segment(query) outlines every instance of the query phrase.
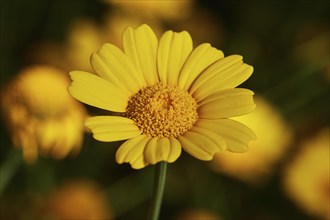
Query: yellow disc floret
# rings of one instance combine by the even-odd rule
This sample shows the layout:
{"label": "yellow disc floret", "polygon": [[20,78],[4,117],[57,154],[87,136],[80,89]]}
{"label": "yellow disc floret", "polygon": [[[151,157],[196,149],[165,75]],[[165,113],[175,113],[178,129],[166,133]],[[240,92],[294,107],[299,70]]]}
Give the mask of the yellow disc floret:
{"label": "yellow disc floret", "polygon": [[191,128],[198,118],[196,101],[191,96],[188,92],[184,91],[177,87],[160,83],[144,88],[130,98],[126,111],[125,116],[133,120],[143,133],[144,134],[150,137],[176,137],[182,134]]}

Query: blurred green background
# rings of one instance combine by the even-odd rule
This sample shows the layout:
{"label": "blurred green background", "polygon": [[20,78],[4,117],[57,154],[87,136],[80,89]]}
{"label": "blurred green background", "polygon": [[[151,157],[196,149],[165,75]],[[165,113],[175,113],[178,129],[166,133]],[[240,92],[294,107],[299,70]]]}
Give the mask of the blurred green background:
{"label": "blurred green background", "polygon": [[[148,17],[146,21],[153,21],[162,29],[187,30],[201,42],[209,42],[226,54],[241,54],[246,62],[254,67],[254,74],[242,87],[249,88],[273,104],[293,131],[293,140],[283,157],[277,161],[267,182],[261,185],[252,185],[223,173],[219,174],[210,169],[209,163],[196,160],[185,153],[174,163],[169,165],[164,199],[160,219],[172,219],[183,210],[196,208],[209,210],[224,219],[289,220],[303,220],[319,218],[298,207],[296,203],[288,198],[282,186],[283,170],[299,150],[300,141],[321,129],[329,126],[329,1],[277,1],[273,0],[259,1],[201,1],[191,2],[193,9],[191,14],[184,18]],[[140,170],[132,170],[128,164],[118,165],[115,161],[115,152],[120,143],[104,143],[93,140],[90,134],[86,133],[81,152],[78,156],[57,160],[41,156],[35,164],[29,165],[22,162],[21,150],[13,150],[10,134],[2,120],[1,127],[1,172],[0,181],[8,181],[1,197],[1,220],[36,219],[44,198],[57,187],[70,180],[81,179],[92,181],[100,186],[115,219],[144,219],[146,214],[153,181],[153,166]],[[29,65],[43,62],[31,57],[35,46],[42,42],[53,42],[65,44],[73,22],[80,18],[89,18],[101,27],[105,19],[111,19],[111,15],[120,11],[118,7],[103,1],[38,1],[0,0],[0,62],[1,86],[6,85],[23,68]],[[135,16],[139,16],[140,10],[135,10]],[[88,107],[89,112],[96,111]],[[265,125],[266,130],[273,129]]]}

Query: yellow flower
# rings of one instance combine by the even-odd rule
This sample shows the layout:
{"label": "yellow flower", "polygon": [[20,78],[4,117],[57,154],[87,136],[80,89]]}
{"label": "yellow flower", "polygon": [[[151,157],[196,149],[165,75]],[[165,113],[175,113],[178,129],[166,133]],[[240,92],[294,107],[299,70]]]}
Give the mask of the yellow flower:
{"label": "yellow flower", "polygon": [[215,213],[211,211],[203,209],[197,208],[195,209],[188,209],[181,212],[172,219],[175,220],[220,220],[223,218],[221,218]]}
{"label": "yellow flower", "polygon": [[144,1],[138,0],[123,1],[111,0],[102,0],[105,2],[117,7],[121,10],[128,14],[134,14],[149,20],[165,20],[170,21],[182,19],[187,18],[190,13],[192,12],[192,8],[195,2],[192,0],[169,1],[157,0],[150,1],[148,0]]}
{"label": "yellow flower", "polygon": [[236,55],[225,57],[221,51],[214,48],[208,43],[201,44],[193,50],[192,40],[189,34],[185,31],[178,33],[169,30],[163,34],[159,41],[149,26],[143,25],[135,29],[129,27],[123,33],[123,51],[111,44],[106,44],[97,52],[91,55],[91,63],[98,76],[83,71],[74,71],[70,73],[73,82],[69,88],[70,95],[87,104],[110,111],[122,113],[118,116],[97,116],[87,119],[86,126],[90,128],[95,139],[101,141],[111,141],[128,140],[121,145],[116,154],[117,163],[129,162],[133,168],[137,169],[162,161],[173,162],[181,155],[181,148],[197,159],[204,160],[211,160],[214,154],[220,150],[226,150],[234,152],[246,152],[248,142],[256,137],[247,126],[227,118],[249,113],[255,108],[252,91],[236,87],[249,78],[254,68],[242,62],[242,56]]}
{"label": "yellow flower", "polygon": [[86,181],[80,181],[76,180],[74,181],[68,182],[53,191],[45,201],[41,211],[40,219],[47,219],[80,220],[108,220],[113,219],[111,211],[105,194],[101,192],[98,186],[94,182]]}
{"label": "yellow flower", "polygon": [[82,105],[67,94],[67,88],[69,80],[65,73],[57,69],[47,66],[33,66],[22,70],[14,80],[2,91],[1,98],[1,105],[4,118],[11,133],[14,145],[18,147],[22,148],[24,158],[27,162],[32,163],[37,159],[38,153],[45,154],[49,154],[58,159],[65,157],[71,152],[78,152],[80,148],[83,136],[83,123],[86,113]]}
{"label": "yellow flower", "polygon": [[[115,45],[120,47],[121,45],[121,40],[122,34],[125,29],[130,26],[137,26],[140,24],[145,22],[145,19],[142,18],[139,13],[125,13],[125,11],[119,10],[115,10],[105,15],[103,21],[102,26],[100,31],[102,34],[102,38],[104,43],[106,42],[110,42]],[[148,25],[152,28],[156,35],[156,36],[160,36],[164,31],[164,29],[159,21],[155,20],[148,20]]]}
{"label": "yellow flower", "polygon": [[234,177],[245,182],[252,184],[261,184],[266,182],[272,171],[274,166],[282,157],[289,147],[292,141],[292,131],[275,107],[266,100],[259,96],[255,96],[255,102],[257,106],[256,110],[247,115],[236,117],[235,120],[245,124],[251,128],[252,128],[258,137],[258,139],[250,143],[250,150],[243,154],[232,154],[225,152],[221,153],[217,153],[212,161],[212,166],[216,171],[221,172]]}
{"label": "yellow flower", "polygon": [[100,30],[96,23],[91,20],[85,19],[79,19],[70,25],[71,28],[68,34],[67,41],[65,46],[64,57],[67,59],[63,59],[63,54],[59,59],[63,61],[67,61],[69,67],[72,71],[72,68],[77,68],[81,69],[85,71],[92,71],[92,68],[88,64],[89,58],[91,53],[97,50],[103,43],[102,35]]}
{"label": "yellow flower", "polygon": [[301,150],[287,166],[284,173],[283,183],[284,187],[290,198],[298,204],[302,209],[311,214],[322,218],[323,219],[330,219],[330,199],[329,195],[330,191],[330,171],[329,128],[326,128],[313,137],[303,142]]}

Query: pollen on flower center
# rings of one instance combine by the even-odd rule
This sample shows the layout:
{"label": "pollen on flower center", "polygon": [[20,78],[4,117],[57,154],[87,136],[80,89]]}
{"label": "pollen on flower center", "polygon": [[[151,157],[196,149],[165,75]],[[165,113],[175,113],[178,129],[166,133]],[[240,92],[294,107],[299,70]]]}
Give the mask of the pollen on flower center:
{"label": "pollen on flower center", "polygon": [[159,83],[142,89],[131,97],[126,108],[125,116],[133,120],[145,135],[152,137],[176,137],[182,134],[192,127],[198,118],[196,101],[191,96],[191,95],[177,87],[169,85],[164,85],[163,83]]}

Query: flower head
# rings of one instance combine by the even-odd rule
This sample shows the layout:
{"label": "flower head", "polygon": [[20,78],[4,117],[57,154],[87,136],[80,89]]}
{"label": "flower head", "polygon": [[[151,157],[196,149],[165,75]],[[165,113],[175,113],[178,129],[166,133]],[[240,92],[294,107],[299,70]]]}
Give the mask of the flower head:
{"label": "flower head", "polygon": [[241,88],[234,88],[250,77],[253,71],[252,67],[244,63],[241,56],[235,55],[224,57],[224,54],[207,43],[202,44],[193,49],[192,40],[188,32],[184,31],[179,33],[168,31],[163,34],[159,41],[149,26],[142,25],[136,29],[129,27],[125,30],[122,37],[123,45],[123,51],[111,44],[106,44],[97,52],[91,55],[91,64],[98,75],[80,71],[74,71],[70,73],[73,82],[69,88],[70,95],[87,104],[113,112],[120,112],[121,116],[97,116],[87,119],[86,126],[90,128],[93,133],[94,138],[100,141],[111,141],[128,140],[121,145],[116,154],[117,163],[129,162],[133,168],[142,168],[149,164],[154,164],[160,161],[174,162],[180,155],[182,148],[192,156],[201,160],[211,160],[217,151],[224,150],[235,152],[246,152],[248,142],[256,137],[247,126],[228,118],[251,112],[255,107],[252,97],[254,92]]}
{"label": "flower head", "polygon": [[320,131],[315,135],[305,140],[301,145],[298,154],[289,162],[285,168],[283,178],[283,186],[289,197],[303,210],[310,214],[323,219],[330,219],[330,160],[329,156],[330,152],[329,148],[330,144],[329,133],[329,126]]}
{"label": "flower head", "polygon": [[[107,0],[103,0],[104,2],[112,5],[123,11],[127,14],[132,14],[136,15],[137,14],[145,20],[161,20],[170,21],[182,19],[186,18],[187,16],[191,14],[194,3],[195,2],[190,0],[188,1],[145,1],[135,0],[127,1]],[[136,13],[137,10],[140,13]]]}
{"label": "flower head", "polygon": [[198,208],[191,208],[182,211],[173,218],[175,220],[220,220],[223,218],[221,218],[215,213],[209,210]]}
{"label": "flower head", "polygon": [[81,219],[88,220],[105,219],[109,220],[113,219],[111,210],[107,200],[106,196],[101,190],[99,186],[95,183],[90,181],[82,180],[71,180],[73,181],[67,182],[54,190],[51,193],[45,200],[40,215],[41,213],[40,219]]}
{"label": "flower head", "polygon": [[[284,153],[288,150],[293,138],[292,130],[288,125],[278,110],[265,99],[259,96],[255,96],[254,100],[258,107],[251,114],[235,117],[235,120],[250,126],[259,138],[257,140],[250,143],[250,150],[243,154],[232,154],[228,152],[217,152],[212,161],[212,166],[215,170],[226,174],[251,184],[261,184],[266,183],[272,173],[273,168],[284,155]],[[265,123],[267,126],[272,129],[265,129]]]}
{"label": "flower head", "polygon": [[48,66],[31,66],[21,71],[15,79],[2,91],[1,98],[1,106],[4,119],[11,133],[13,142],[15,146],[22,148],[25,161],[30,163],[35,161],[39,153],[42,154],[51,155],[56,158],[62,158],[66,156],[71,152],[79,152],[83,136],[83,122],[86,116],[86,112],[82,105],[67,94],[66,89],[69,83],[68,77],[61,71],[55,68]]}

